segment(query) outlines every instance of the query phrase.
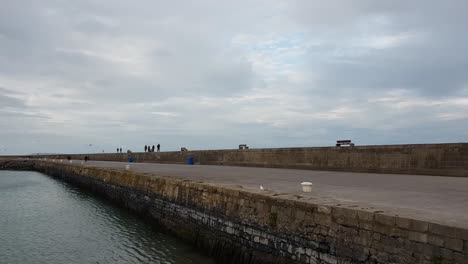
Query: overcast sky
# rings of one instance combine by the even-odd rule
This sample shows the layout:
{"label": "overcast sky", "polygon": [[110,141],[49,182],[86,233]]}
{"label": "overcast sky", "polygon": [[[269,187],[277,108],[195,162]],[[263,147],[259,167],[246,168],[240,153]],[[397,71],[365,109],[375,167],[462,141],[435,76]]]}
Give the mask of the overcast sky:
{"label": "overcast sky", "polygon": [[336,139],[352,139],[357,145],[376,144],[453,142],[468,141],[468,0],[448,1],[407,0],[381,1],[372,0],[236,1],[203,0],[199,1],[47,0],[3,0],[0,9],[0,155],[45,152],[113,152],[117,147],[139,151],[147,144],[162,144],[162,150],[176,150],[183,146],[192,149],[234,148],[241,143],[256,147],[317,146],[333,145]]}

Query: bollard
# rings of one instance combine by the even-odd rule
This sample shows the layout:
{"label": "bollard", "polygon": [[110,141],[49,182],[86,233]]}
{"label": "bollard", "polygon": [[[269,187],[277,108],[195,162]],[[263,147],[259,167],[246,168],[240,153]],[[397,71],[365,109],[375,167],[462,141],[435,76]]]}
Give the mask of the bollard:
{"label": "bollard", "polygon": [[192,157],[188,157],[187,160],[187,164],[190,165],[194,165],[194,158]]}
{"label": "bollard", "polygon": [[303,192],[312,192],[312,185],[314,185],[310,182],[302,182],[301,184]]}
{"label": "bollard", "polygon": [[128,170],[130,169],[130,165],[125,165],[125,169]]}

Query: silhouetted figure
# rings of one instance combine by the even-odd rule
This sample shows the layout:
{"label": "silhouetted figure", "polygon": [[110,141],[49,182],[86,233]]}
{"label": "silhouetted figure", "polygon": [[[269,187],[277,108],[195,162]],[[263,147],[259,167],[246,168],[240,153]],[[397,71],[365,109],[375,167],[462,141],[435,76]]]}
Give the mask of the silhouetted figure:
{"label": "silhouetted figure", "polygon": [[160,152],[160,144],[157,144],[157,152]]}
{"label": "silhouetted figure", "polygon": [[156,151],[155,150],[155,145],[153,145],[152,148],[152,152]]}
{"label": "silhouetted figure", "polygon": [[151,147],[152,146],[148,145],[148,152],[151,152]]}
{"label": "silhouetted figure", "polygon": [[146,144],[144,148],[145,152],[147,152],[148,148],[148,146]]}
{"label": "silhouetted figure", "polygon": [[84,160],[86,163],[89,159],[89,157],[87,156],[86,157],[85,155]]}
{"label": "silhouetted figure", "polygon": [[120,153],[122,153],[122,148],[120,148]]}
{"label": "silhouetted figure", "polygon": [[71,157],[69,156],[67,156],[67,160],[70,161],[71,159]]}
{"label": "silhouetted figure", "polygon": [[119,148],[117,148],[117,153],[119,153]]}

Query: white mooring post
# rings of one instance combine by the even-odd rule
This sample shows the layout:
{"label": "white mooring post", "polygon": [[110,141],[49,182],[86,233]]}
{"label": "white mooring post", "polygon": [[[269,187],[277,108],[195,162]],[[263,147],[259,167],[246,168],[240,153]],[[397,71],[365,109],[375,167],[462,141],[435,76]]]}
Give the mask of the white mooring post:
{"label": "white mooring post", "polygon": [[302,182],[301,184],[303,192],[312,192],[312,185],[314,185],[310,182]]}

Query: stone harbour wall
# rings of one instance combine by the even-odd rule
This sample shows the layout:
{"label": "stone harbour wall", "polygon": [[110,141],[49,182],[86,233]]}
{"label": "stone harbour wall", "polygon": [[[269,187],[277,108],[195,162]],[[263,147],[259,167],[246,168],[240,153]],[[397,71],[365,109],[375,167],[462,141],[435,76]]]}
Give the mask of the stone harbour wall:
{"label": "stone harbour wall", "polygon": [[[413,174],[468,177],[468,143],[452,143],[448,144],[421,144],[339,147],[282,148],[268,149],[228,150],[210,150],[179,152],[141,153],[123,154],[115,153],[87,154],[92,160],[113,161],[127,161],[129,156],[136,162],[179,163],[186,163],[188,157],[193,157],[196,163],[207,165],[224,165],[285,168],[342,171],[384,173]],[[65,158],[69,156],[75,159],[84,159],[85,154],[75,154],[71,155],[49,155],[48,158]]]}
{"label": "stone harbour wall", "polygon": [[369,263],[394,263],[461,264],[468,263],[468,230],[411,219],[342,207],[324,205],[285,199],[266,194],[194,182],[186,180],[137,174],[131,171],[106,169],[40,161],[29,161],[32,169],[82,186],[102,195],[119,204],[150,217],[156,223],[176,235],[203,249],[220,263],[318,263],[322,264]]}

